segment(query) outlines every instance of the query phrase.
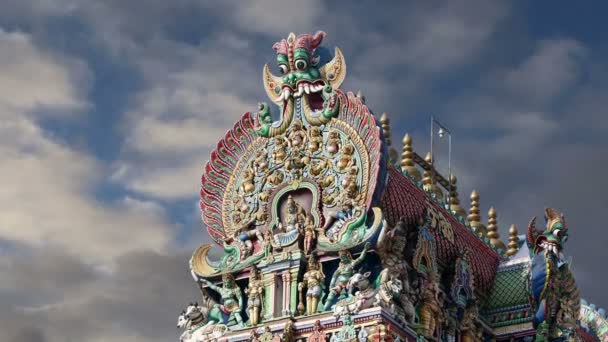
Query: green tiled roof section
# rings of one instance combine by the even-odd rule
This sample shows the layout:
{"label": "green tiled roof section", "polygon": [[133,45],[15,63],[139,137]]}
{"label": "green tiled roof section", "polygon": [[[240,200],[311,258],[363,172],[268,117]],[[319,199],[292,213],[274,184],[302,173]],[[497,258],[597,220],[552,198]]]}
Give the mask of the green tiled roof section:
{"label": "green tiled roof section", "polygon": [[487,311],[494,311],[498,309],[503,309],[529,304],[529,293],[527,287],[527,279],[528,269],[527,265],[523,267],[518,265],[519,266],[505,268],[499,270],[495,278],[491,293],[486,308]]}

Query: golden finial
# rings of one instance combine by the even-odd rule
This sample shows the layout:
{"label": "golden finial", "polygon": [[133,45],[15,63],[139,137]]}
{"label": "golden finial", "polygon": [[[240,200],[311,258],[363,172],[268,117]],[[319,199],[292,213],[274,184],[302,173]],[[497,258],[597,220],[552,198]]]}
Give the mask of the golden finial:
{"label": "golden finial", "polygon": [[456,176],[452,174],[450,177],[450,181],[451,187],[449,196],[450,200],[450,210],[454,213],[464,218],[466,217],[466,213],[464,209],[460,206],[457,189],[457,180]]}
{"label": "golden finial", "polygon": [[480,211],[479,204],[479,195],[477,191],[473,190],[470,197],[471,201],[470,207],[469,214],[467,218],[471,227],[478,235],[482,237],[486,235],[487,231],[485,225],[481,221]]}
{"label": "golden finial", "polygon": [[381,116],[380,121],[383,132],[384,137],[389,151],[389,156],[391,164],[395,164],[397,157],[397,152],[392,146],[392,142],[390,134],[390,120],[388,117],[387,113],[383,113]]}
{"label": "golden finial", "polygon": [[491,207],[488,212],[488,219],[487,236],[490,240],[490,242],[496,249],[501,249],[506,252],[507,249],[505,245],[501,240],[498,232],[497,219],[497,214],[495,208]]}
{"label": "golden finial", "polygon": [[443,199],[443,193],[440,188],[436,185],[435,180],[435,172],[433,166],[433,159],[430,152],[425,156],[425,160],[430,167],[430,169],[424,171],[423,176],[423,189],[428,192],[435,194],[437,199]]}
{"label": "golden finial", "polygon": [[416,167],[413,158],[412,139],[409,134],[406,134],[403,139],[403,150],[401,158],[401,166],[402,172],[406,173],[416,181],[420,181],[421,177],[420,172]]}
{"label": "golden finial", "polygon": [[515,224],[512,224],[509,229],[509,238],[508,249],[506,253],[508,256],[512,256],[516,254],[518,250],[519,245],[518,240],[518,233],[517,228]]}

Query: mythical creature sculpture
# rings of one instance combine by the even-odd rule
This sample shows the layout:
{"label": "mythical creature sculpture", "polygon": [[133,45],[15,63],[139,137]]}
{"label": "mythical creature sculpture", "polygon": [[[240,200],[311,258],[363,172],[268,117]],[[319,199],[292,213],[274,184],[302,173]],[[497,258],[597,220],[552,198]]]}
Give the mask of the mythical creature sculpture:
{"label": "mythical creature sculpture", "polygon": [[300,304],[304,301],[303,290],[306,289],[306,315],[312,315],[322,308],[322,299],[324,292],[324,284],[325,276],[323,272],[321,263],[316,260],[314,256],[310,256],[308,260],[308,268],[303,277],[303,281],[298,286],[300,293]]}
{"label": "mythical creature sculpture", "polygon": [[407,279],[407,274],[404,278],[403,276],[393,272],[391,268],[384,268],[378,277],[378,291],[376,297],[377,298],[376,302],[384,307],[388,308],[391,312],[398,313],[402,312],[404,319],[409,322],[413,322],[415,314],[415,309],[411,299],[412,292]]}
{"label": "mythical creature sculpture", "polygon": [[292,123],[294,116],[294,103],[298,101],[304,110],[304,115],[307,122],[314,125],[326,124],[332,117],[336,116],[339,105],[333,90],[338,88],[344,80],[346,70],[341,51],[336,48],[334,59],[319,68],[320,59],[316,52],[326,34],[320,31],[313,35],[307,34],[296,35],[292,33],[287,38],[276,43],[273,47],[277,53],[277,64],[283,77],[278,77],[271,74],[268,65],[264,66],[263,73],[264,87],[270,99],[282,108],[281,120],[273,123],[267,104],[263,104],[258,116],[258,125],[257,132],[260,136],[271,137],[284,133]]}
{"label": "mythical creature sculpture", "polygon": [[247,306],[247,310],[249,315],[250,321],[250,325],[253,326],[257,325],[260,321],[260,317],[262,317],[262,313],[264,300],[264,285],[263,287],[260,271],[257,267],[253,266],[251,269],[251,274],[250,274],[248,287],[245,289],[245,293],[248,295]]}
{"label": "mythical creature sculpture", "polygon": [[340,260],[338,267],[332,276],[330,284],[330,289],[328,297],[324,307],[325,310],[330,310],[335,298],[341,296],[348,296],[352,295],[352,288],[349,288],[348,284],[350,279],[355,273],[355,268],[363,262],[370,246],[369,242],[366,243],[362,252],[358,258],[353,260],[352,256],[348,250],[342,250],[339,252]]}
{"label": "mythical creature sculpture", "polygon": [[181,314],[178,319],[177,327],[185,329],[185,330],[180,337],[180,342],[204,342],[213,340],[224,335],[228,329],[224,324],[218,324],[217,318],[212,318],[208,307],[204,303],[201,307],[196,303],[191,303]]}
{"label": "mythical creature sculpture", "polygon": [[564,245],[568,237],[568,231],[563,214],[548,207],[545,211],[546,228],[542,231],[535,229],[536,218],[532,219],[529,225],[527,235],[527,242],[531,255],[531,272],[530,283],[532,305],[535,310],[533,325],[539,330],[547,330],[547,340],[552,341],[560,341],[571,336],[576,326],[576,314],[580,309],[580,296],[568,263],[564,258],[563,251]]}
{"label": "mythical creature sculpture", "polygon": [[233,275],[229,273],[225,273],[222,278],[223,282],[221,287],[217,286],[204,278],[200,280],[207,285],[211,289],[221,295],[222,304],[219,306],[222,312],[228,315],[228,319],[224,319],[224,324],[230,325],[231,321],[235,321],[237,327],[241,327],[243,323],[241,312],[244,306],[244,299],[240,289],[236,283]]}
{"label": "mythical creature sculpture", "polygon": [[360,311],[378,304],[380,299],[377,297],[378,289],[374,288],[369,278],[372,272],[366,272],[364,273],[356,273],[350,277],[347,287],[352,290],[357,287],[358,291],[353,296],[342,299],[337,302],[334,308],[334,316],[338,317],[343,316],[349,316],[353,314],[356,314]]}

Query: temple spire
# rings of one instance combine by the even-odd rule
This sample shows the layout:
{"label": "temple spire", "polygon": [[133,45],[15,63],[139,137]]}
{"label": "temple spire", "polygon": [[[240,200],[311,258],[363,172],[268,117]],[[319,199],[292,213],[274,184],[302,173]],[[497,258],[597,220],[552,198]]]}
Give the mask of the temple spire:
{"label": "temple spire", "polygon": [[384,112],[381,116],[380,120],[383,133],[388,148],[389,154],[389,156],[391,164],[392,164],[396,163],[398,155],[396,150],[392,147],[392,143],[390,131],[390,120],[386,112]]}
{"label": "temple spire", "polygon": [[497,218],[497,214],[495,208],[491,207],[488,212],[488,219],[487,236],[490,240],[490,242],[494,247],[498,249],[502,249],[503,252],[507,250],[505,244],[500,240],[500,236],[498,232]]}
{"label": "temple spire", "polygon": [[425,158],[425,160],[430,167],[430,169],[424,171],[423,176],[423,189],[428,192],[435,195],[436,199],[443,199],[443,193],[440,188],[436,185],[435,176],[435,172],[433,164],[433,158],[430,152],[428,152]]}
{"label": "temple spire", "polygon": [[517,228],[515,224],[512,224],[509,229],[509,238],[508,249],[506,253],[508,256],[512,256],[516,254],[518,250],[519,246],[518,239],[518,233]]}
{"label": "temple spire", "polygon": [[421,176],[420,171],[416,168],[413,156],[412,139],[410,135],[406,134],[403,139],[403,148],[401,158],[401,171],[407,174],[416,181],[421,181]]}
{"label": "temple spire", "polygon": [[466,217],[466,213],[464,209],[460,206],[457,189],[457,180],[456,176],[452,174],[450,177],[450,181],[451,187],[449,196],[450,200],[450,210],[454,213],[464,218]]}
{"label": "temple spire", "polygon": [[467,218],[471,227],[476,232],[478,236],[483,237],[486,235],[487,231],[485,225],[481,221],[480,211],[479,204],[479,195],[477,191],[473,190],[470,196],[471,202],[470,207],[469,214]]}

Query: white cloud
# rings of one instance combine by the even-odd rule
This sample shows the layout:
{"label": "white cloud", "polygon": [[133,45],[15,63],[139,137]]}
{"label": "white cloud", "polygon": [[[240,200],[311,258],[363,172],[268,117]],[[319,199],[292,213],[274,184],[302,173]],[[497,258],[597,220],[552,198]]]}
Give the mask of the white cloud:
{"label": "white cloud", "polygon": [[568,39],[558,39],[539,42],[534,53],[513,70],[508,71],[504,77],[505,84],[516,96],[520,96],[527,100],[544,103],[553,99],[571,86],[581,76],[583,60],[587,53],[586,48],[576,40]]}
{"label": "white cloud", "polygon": [[[166,224],[164,210],[159,206],[129,198],[110,204],[99,202],[93,195],[104,178],[105,167],[84,151],[77,150],[52,138],[36,123],[32,114],[43,115],[48,112],[70,114],[86,103],[85,94],[78,90],[87,88],[86,78],[74,77],[74,71],[86,73],[86,66],[80,61],[70,58],[61,59],[36,47],[28,35],[21,33],[0,33],[0,69],[7,70],[0,78],[0,92],[0,156],[0,177],[3,181],[0,197],[0,239],[31,246],[54,246],[93,263],[105,262],[127,251],[141,249],[166,250],[171,237],[170,227]],[[136,244],[130,239],[135,236],[140,236]]]}
{"label": "white cloud", "polygon": [[68,57],[54,55],[35,46],[29,35],[19,32],[7,32],[0,29],[0,65],[3,71],[0,75],[0,105],[5,110],[10,109],[28,111],[41,107],[51,107],[55,109],[54,113],[72,113],[74,109],[81,109],[87,104],[82,95],[84,89],[80,86],[86,86],[90,74],[86,66],[81,61]]}

